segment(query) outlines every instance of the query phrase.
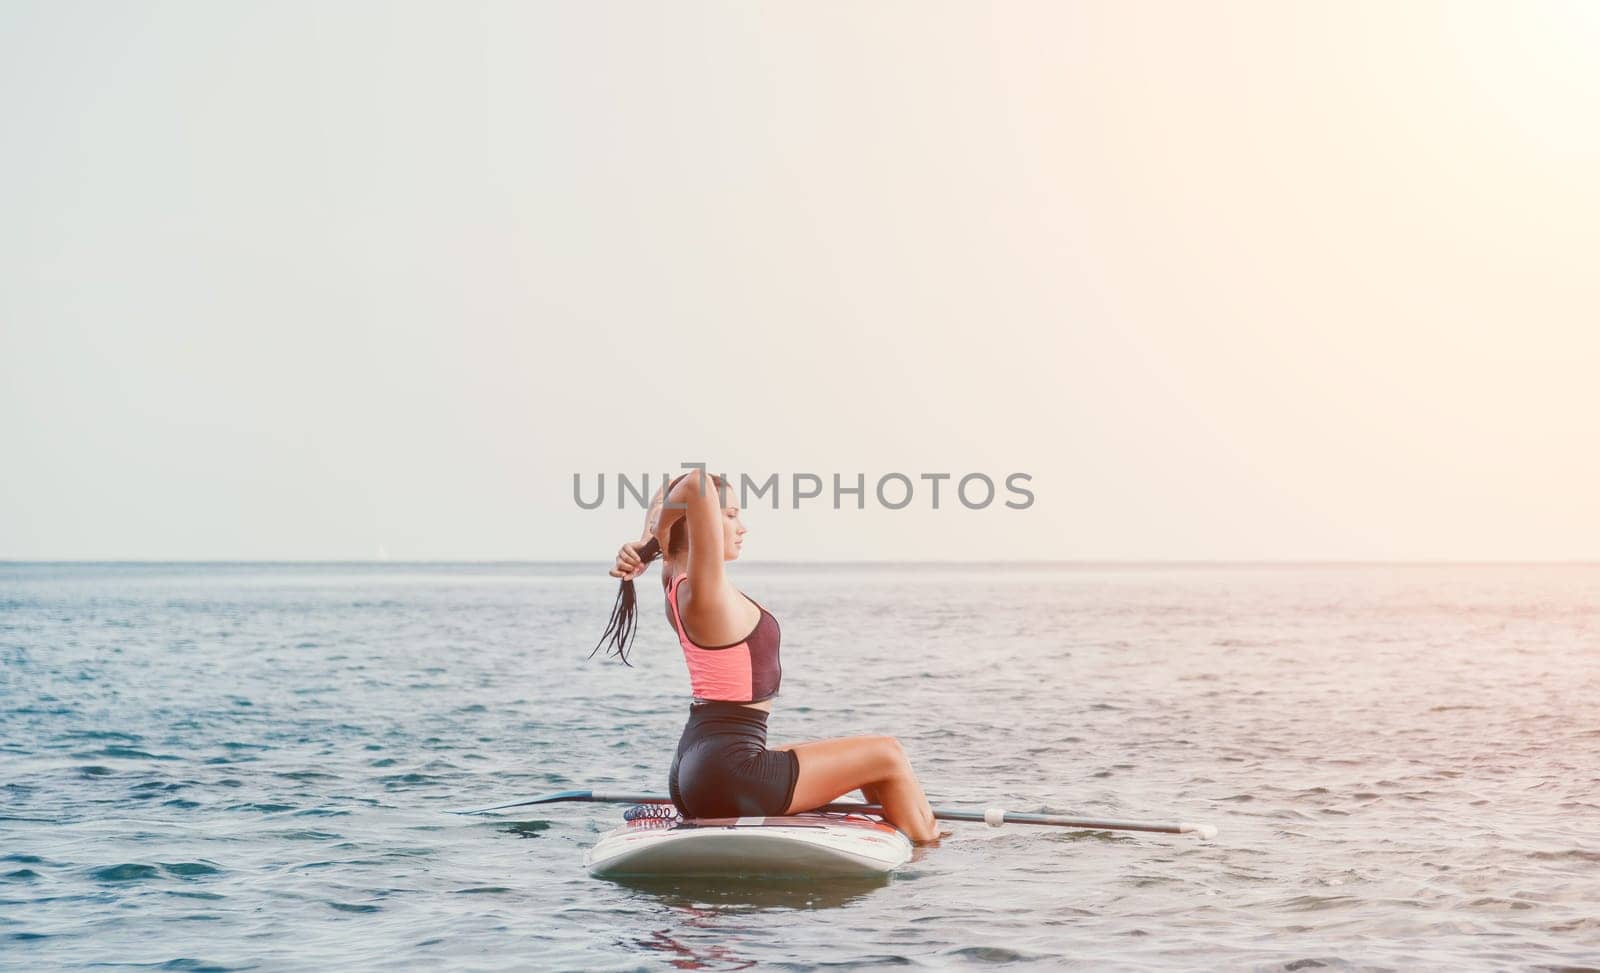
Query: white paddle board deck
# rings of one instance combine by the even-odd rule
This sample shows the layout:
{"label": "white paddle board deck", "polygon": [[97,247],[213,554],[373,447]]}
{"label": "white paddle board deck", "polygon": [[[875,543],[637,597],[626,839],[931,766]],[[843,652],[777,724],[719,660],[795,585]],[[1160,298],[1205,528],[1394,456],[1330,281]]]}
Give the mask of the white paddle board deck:
{"label": "white paddle board deck", "polygon": [[586,855],[585,864],[591,876],[606,878],[626,876],[825,877],[839,878],[883,876],[912,858],[912,844],[901,832],[874,818],[850,814],[801,814],[792,816],[678,820],[640,819],[604,834]]}

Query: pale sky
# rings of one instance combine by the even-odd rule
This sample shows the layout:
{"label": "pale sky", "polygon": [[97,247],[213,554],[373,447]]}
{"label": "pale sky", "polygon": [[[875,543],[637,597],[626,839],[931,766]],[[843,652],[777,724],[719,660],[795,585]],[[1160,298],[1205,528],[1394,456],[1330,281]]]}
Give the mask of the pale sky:
{"label": "pale sky", "polygon": [[[694,459],[730,473],[867,475],[868,510],[749,509],[745,559],[1600,559],[1600,3],[1162,3],[95,3],[3,1],[0,30],[0,559],[371,559],[606,559],[641,527],[642,512],[577,508],[571,476],[672,471]],[[869,484],[887,473],[1031,474],[1031,508],[878,508]]]}

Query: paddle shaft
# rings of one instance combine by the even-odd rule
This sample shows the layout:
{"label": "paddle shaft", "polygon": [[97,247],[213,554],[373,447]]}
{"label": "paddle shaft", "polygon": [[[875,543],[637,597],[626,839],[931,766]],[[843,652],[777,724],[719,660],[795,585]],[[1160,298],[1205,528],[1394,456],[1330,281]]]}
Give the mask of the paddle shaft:
{"label": "paddle shaft", "polygon": [[[1056,815],[1025,814],[994,808],[981,812],[932,808],[933,816],[940,820],[985,823],[995,827],[1005,824],[1022,824],[1065,827],[1089,830],[1117,830],[1180,834],[1200,831],[1203,826],[1188,824],[1172,824],[1111,820],[1085,819]],[[835,802],[815,809],[822,812],[862,813],[883,816],[884,810],[880,805]]]}
{"label": "paddle shaft", "polygon": [[447,813],[471,815],[534,805],[561,802],[627,803],[632,804],[672,804],[671,798],[659,795],[633,795],[600,793],[589,791],[572,790],[548,794],[526,800],[489,807],[467,810],[452,810]]}

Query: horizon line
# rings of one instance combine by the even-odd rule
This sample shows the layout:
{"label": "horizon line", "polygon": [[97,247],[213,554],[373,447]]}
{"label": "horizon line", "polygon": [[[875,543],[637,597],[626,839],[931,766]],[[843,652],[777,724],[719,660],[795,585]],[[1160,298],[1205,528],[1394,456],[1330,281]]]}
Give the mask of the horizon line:
{"label": "horizon line", "polygon": [[[1354,558],[1293,558],[1271,559],[1182,558],[1170,559],[1134,558],[1013,559],[773,559],[748,562],[757,565],[847,566],[858,565],[914,565],[1131,566],[1600,566],[1600,559],[1462,559],[1434,558],[1390,559]],[[33,565],[238,565],[420,566],[439,565],[591,565],[604,563],[604,559],[438,558],[412,559],[340,558],[318,559],[256,559],[183,558],[173,559],[118,558],[0,559],[0,566]]]}

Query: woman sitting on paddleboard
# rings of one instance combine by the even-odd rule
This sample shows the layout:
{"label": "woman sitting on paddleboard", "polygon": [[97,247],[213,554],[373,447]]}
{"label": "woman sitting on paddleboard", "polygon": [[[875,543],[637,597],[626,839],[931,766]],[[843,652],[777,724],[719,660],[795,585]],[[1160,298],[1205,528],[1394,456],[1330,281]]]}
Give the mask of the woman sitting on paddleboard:
{"label": "woman sitting on paddleboard", "polygon": [[642,541],[622,545],[610,575],[623,579],[617,605],[601,643],[609,641],[623,662],[634,631],[635,600],[632,583],[663,550],[658,538],[666,537],[663,571],[667,618],[677,634],[688,665],[694,699],[669,775],[669,792],[679,812],[689,818],[776,816],[805,812],[859,789],[869,803],[882,805],[886,820],[918,843],[938,838],[933,812],[898,740],[888,736],[857,736],[767,748],[766,723],[780,683],[779,626],[772,614],[741,593],[725,575],[724,562],[738,558],[745,531],[737,504],[721,478],[696,469],[660,489],[653,501]]}

